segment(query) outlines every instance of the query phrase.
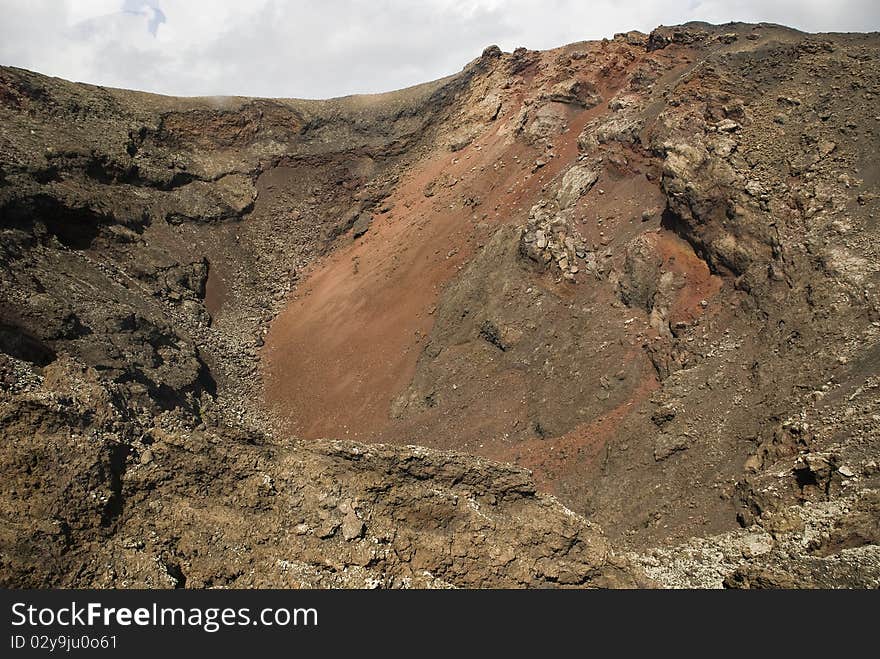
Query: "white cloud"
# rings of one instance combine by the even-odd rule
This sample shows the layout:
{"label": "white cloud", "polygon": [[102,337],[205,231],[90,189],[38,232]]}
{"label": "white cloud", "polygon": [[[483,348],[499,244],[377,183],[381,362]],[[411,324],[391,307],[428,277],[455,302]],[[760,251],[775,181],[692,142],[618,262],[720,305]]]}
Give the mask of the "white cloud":
{"label": "white cloud", "polygon": [[880,29],[880,5],[874,0],[739,0],[668,0],[661,2],[645,0],[432,0],[416,3],[403,0],[323,0],[319,3],[275,0],[28,0],[0,0],[0,62],[76,80],[181,95],[239,94],[265,96],[320,97],[394,89],[454,73],[492,42],[509,51],[518,46],[548,48],[579,40],[600,38],[630,29],[649,30],[660,24],[675,24],[693,20],[724,22],[731,20],[778,22],[809,31],[868,31]]}

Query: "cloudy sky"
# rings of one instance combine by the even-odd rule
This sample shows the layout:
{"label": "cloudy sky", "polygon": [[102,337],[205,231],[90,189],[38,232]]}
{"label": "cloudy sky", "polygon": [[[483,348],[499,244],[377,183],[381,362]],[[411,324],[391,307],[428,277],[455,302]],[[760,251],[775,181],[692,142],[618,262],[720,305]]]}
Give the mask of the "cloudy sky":
{"label": "cloudy sky", "polygon": [[316,98],[395,89],[454,73],[493,42],[508,51],[516,47],[547,48],[581,40],[608,37],[631,28],[647,31],[660,24],[676,24],[690,20],[776,22],[811,31],[880,31],[880,2],[873,0],[324,0],[317,2],[269,0],[0,0],[0,64],[18,66],[75,80],[177,95],[241,95]]}

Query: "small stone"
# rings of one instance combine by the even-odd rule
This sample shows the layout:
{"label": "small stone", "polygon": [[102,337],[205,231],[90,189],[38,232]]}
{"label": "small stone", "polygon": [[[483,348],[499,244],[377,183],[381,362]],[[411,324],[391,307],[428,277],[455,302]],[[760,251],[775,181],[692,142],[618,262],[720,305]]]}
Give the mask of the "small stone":
{"label": "small stone", "polygon": [[688,449],[688,440],[687,436],[666,434],[664,433],[657,436],[654,443],[654,450],[653,452],[655,461],[659,462],[678,452]]}
{"label": "small stone", "polygon": [[824,140],[819,142],[818,147],[819,153],[821,157],[825,157],[829,155],[835,151],[837,144],[831,141]]}
{"label": "small stone", "polygon": [[712,149],[717,156],[724,158],[729,157],[738,146],[736,141],[728,135],[726,135],[721,138],[713,145]]}
{"label": "small stone", "polygon": [[839,467],[838,471],[843,477],[847,478],[851,478],[855,476],[855,472],[849,467],[845,465]]}
{"label": "small stone", "polygon": [[744,466],[745,471],[753,473],[757,472],[763,464],[763,460],[759,454],[753,454],[746,459]]}
{"label": "small stone", "polygon": [[769,535],[763,534],[752,534],[746,538],[741,550],[742,554],[744,558],[751,558],[763,555],[769,553],[773,547],[773,542]]}
{"label": "small stone", "polygon": [[663,427],[675,418],[677,412],[675,408],[672,404],[664,404],[657,408],[653,413],[651,417],[652,421],[659,427]]}
{"label": "small stone", "polygon": [[758,181],[751,180],[746,183],[745,189],[748,194],[755,197],[759,197],[767,194],[767,190],[763,184]]}
{"label": "small stone", "polygon": [[319,538],[324,539],[332,537],[338,530],[341,524],[337,519],[329,518],[324,520],[321,526],[316,530],[316,534]]}
{"label": "small stone", "polygon": [[140,464],[144,465],[148,464],[152,462],[154,458],[153,452],[149,448],[141,453],[140,458]]}
{"label": "small stone", "polygon": [[716,129],[720,132],[733,132],[739,129],[740,125],[736,122],[730,119],[725,119],[716,124]]}
{"label": "small stone", "polygon": [[796,510],[788,509],[783,509],[775,512],[767,511],[761,515],[761,526],[768,532],[775,536],[786,533],[800,532],[804,530],[804,521]]}
{"label": "small stone", "polygon": [[362,212],[353,225],[353,232],[352,234],[354,238],[358,238],[367,233],[373,220],[373,216],[368,212]]}
{"label": "small stone", "polygon": [[566,172],[562,179],[561,185],[557,193],[557,200],[562,208],[568,208],[574,205],[578,199],[587,193],[591,189],[598,179],[599,173],[582,165],[575,165]]}
{"label": "small stone", "polygon": [[344,515],[347,515],[355,512],[353,506],[349,500],[343,500],[338,506],[339,511]]}
{"label": "small stone", "polygon": [[366,527],[363,521],[352,511],[346,515],[342,523],[342,532],[343,536],[346,541],[352,541],[360,538],[365,534]]}

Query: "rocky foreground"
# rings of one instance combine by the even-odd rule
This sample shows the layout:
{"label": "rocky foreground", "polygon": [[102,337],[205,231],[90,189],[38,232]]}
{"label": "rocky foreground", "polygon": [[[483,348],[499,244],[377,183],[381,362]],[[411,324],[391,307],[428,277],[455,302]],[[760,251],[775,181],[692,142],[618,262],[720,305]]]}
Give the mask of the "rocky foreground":
{"label": "rocky foreground", "polygon": [[880,35],[806,34],[778,26],[690,24],[539,52],[490,48],[457,75],[399,92],[326,101],[172,98],[73,83],[0,66],[0,582],[13,587],[880,587],[880,165]]}

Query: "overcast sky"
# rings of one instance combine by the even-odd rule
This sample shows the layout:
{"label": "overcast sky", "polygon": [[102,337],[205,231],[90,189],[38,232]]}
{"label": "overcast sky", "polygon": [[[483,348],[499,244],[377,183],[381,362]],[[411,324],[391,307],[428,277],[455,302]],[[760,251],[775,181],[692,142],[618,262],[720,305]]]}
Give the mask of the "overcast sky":
{"label": "overcast sky", "polygon": [[0,62],[78,81],[178,95],[240,95],[315,98],[395,89],[455,73],[491,43],[509,51],[518,46],[541,49],[581,40],[611,37],[615,32],[681,23],[689,20],[778,22],[809,31],[872,31],[880,29],[880,0],[422,0],[323,0],[316,2],[273,0],[0,0]]}

